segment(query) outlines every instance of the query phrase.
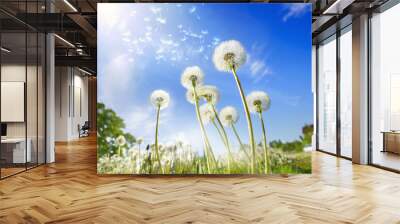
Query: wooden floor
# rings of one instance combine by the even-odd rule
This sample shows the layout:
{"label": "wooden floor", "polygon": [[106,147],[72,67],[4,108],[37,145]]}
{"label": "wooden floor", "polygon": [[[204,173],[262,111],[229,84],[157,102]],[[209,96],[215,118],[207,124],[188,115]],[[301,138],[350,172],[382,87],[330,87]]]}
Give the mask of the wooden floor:
{"label": "wooden floor", "polygon": [[96,175],[96,145],[94,137],[68,144],[58,144],[56,152],[57,163],[42,167],[0,181],[0,223],[179,223],[369,223],[377,224],[400,223],[400,175],[372,167],[353,165],[348,161],[317,152],[313,154],[313,175],[254,177],[249,176],[231,177],[152,177],[111,176],[101,177]]}

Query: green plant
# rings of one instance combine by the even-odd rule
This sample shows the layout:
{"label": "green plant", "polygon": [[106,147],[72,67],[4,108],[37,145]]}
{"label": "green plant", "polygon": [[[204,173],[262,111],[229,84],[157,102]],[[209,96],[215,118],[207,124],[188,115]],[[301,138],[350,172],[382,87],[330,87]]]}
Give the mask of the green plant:
{"label": "green plant", "polygon": [[124,149],[132,147],[136,140],[134,136],[129,133],[124,132],[125,125],[123,119],[118,116],[113,110],[108,108],[102,103],[97,103],[97,130],[98,132],[97,136],[98,152],[98,156],[101,157],[105,155],[111,156],[118,153],[120,148],[116,141],[119,136],[124,136],[126,143],[121,147]]}

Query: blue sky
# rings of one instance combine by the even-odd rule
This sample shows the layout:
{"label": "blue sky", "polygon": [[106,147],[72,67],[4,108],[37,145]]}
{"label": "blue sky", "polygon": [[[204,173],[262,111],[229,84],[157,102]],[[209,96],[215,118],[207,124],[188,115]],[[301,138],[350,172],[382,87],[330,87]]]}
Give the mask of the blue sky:
{"label": "blue sky", "polygon": [[[212,55],[215,48],[221,41],[233,39],[240,41],[245,48],[248,55],[247,63],[237,70],[246,94],[254,90],[262,90],[267,92],[271,99],[271,107],[264,115],[267,131],[267,139],[295,140],[301,133],[301,126],[313,122],[313,105],[311,87],[311,4],[264,4],[260,3],[246,4],[166,4],[109,3],[98,5],[98,100],[114,110],[125,120],[126,130],[137,137],[143,136],[147,145],[154,140],[155,110],[149,102],[149,96],[154,89],[163,89],[169,92],[171,97],[170,106],[161,112],[160,137],[162,143],[184,139],[200,150],[201,146],[200,133],[193,105],[185,100],[185,88],[180,85],[180,75],[186,67],[196,65],[202,68],[205,75],[205,84],[215,85],[219,88],[221,96],[218,109],[230,105],[236,107],[240,116],[237,127],[243,140],[247,141],[247,127],[239,95],[232,74],[217,71],[212,61]],[[218,135],[212,126],[206,126],[216,153],[224,151]],[[261,140],[261,128],[256,116],[252,116],[257,140]],[[237,144],[229,130],[233,144]]]}

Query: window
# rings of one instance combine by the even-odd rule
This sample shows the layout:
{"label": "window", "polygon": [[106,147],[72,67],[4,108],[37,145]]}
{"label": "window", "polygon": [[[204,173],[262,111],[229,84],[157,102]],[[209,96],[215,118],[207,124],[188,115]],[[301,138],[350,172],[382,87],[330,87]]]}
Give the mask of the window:
{"label": "window", "polygon": [[319,45],[318,52],[318,115],[318,149],[332,153],[336,153],[336,74],[336,36],[334,35]]}
{"label": "window", "polygon": [[352,33],[351,26],[349,26],[341,31],[340,42],[340,94],[340,154],[345,157],[352,158]]}
{"label": "window", "polygon": [[397,170],[400,170],[400,90],[400,65],[399,61],[400,43],[400,35],[398,27],[398,21],[400,21],[400,4],[399,4],[379,14],[374,15],[371,19],[371,60],[372,58],[371,85],[370,111],[371,127],[372,153],[371,155],[373,164]]}

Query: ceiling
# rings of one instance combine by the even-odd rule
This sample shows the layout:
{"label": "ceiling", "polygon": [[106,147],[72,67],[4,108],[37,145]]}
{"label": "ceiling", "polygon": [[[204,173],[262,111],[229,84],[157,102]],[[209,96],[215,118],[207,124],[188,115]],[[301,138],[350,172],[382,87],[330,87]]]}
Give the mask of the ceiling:
{"label": "ceiling", "polygon": [[[32,1],[10,0],[1,0],[0,5],[0,19],[3,32],[9,32],[15,34],[8,34],[6,38],[14,39],[12,36],[26,28],[41,32],[55,32],[58,36],[55,41],[56,47],[56,65],[80,66],[96,74],[97,40],[97,3],[114,2],[164,2],[160,1],[96,0],[36,0]],[[281,1],[277,0],[263,1],[256,0],[251,2],[271,2],[311,3],[313,12],[312,23],[313,39],[314,41],[331,27],[338,21],[349,15],[351,16],[382,4],[388,0],[303,0]],[[21,41],[16,36],[15,41]],[[209,2],[222,2],[220,0]]]}

